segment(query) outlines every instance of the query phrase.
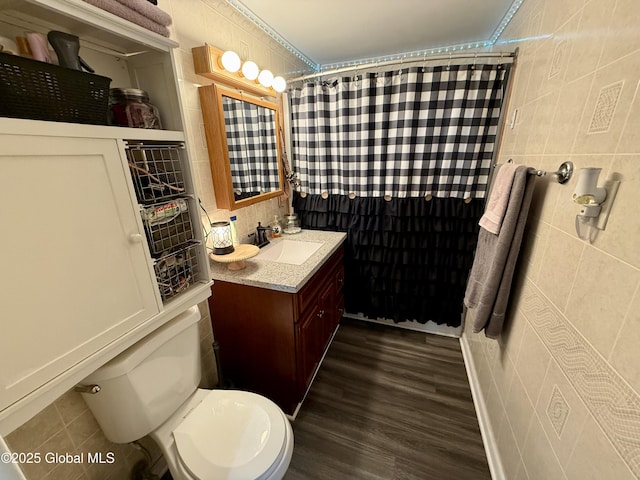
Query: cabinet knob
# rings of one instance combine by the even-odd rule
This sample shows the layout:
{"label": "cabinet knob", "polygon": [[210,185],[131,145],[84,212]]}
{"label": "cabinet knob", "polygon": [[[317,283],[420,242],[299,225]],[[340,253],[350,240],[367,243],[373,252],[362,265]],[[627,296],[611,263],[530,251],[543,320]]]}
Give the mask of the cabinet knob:
{"label": "cabinet knob", "polygon": [[317,315],[319,317],[317,318],[322,318],[324,316],[325,312],[324,310],[320,310]]}
{"label": "cabinet knob", "polygon": [[142,235],[138,233],[135,233],[130,235],[129,240],[132,243],[142,243],[143,239],[143,237]]}

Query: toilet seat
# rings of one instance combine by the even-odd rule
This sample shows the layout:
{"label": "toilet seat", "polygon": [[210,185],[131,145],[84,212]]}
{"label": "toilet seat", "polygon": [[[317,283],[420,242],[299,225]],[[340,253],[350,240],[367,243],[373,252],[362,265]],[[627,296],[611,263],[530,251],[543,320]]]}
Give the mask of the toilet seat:
{"label": "toilet seat", "polygon": [[228,390],[213,390],[195,407],[172,432],[181,462],[191,475],[200,480],[219,479],[256,479],[268,477],[278,465],[285,452],[287,441],[287,419],[273,402],[266,398],[249,392]]}

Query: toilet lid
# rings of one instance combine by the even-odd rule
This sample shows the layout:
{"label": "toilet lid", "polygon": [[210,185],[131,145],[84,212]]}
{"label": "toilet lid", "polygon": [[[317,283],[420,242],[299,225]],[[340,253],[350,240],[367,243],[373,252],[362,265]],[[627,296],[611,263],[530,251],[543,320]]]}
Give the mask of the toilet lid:
{"label": "toilet lid", "polygon": [[200,480],[219,479],[254,479],[263,476],[280,457],[285,444],[286,428],[286,419],[279,408],[271,401],[261,396],[249,392],[228,390],[213,390],[185,418],[173,433],[179,455],[189,472]]}

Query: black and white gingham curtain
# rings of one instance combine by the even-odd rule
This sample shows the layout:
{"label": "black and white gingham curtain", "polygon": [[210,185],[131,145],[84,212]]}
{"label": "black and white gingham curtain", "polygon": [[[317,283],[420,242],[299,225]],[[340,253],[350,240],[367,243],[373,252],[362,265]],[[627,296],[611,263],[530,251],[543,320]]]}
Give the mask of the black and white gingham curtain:
{"label": "black and white gingham curtain", "polygon": [[492,160],[506,80],[506,65],[421,67],[360,75],[317,84],[308,84],[291,92],[293,164],[301,183],[300,191],[294,192],[293,204],[304,228],[347,231],[345,257],[345,308],[351,314],[363,313],[367,317],[442,323],[452,326],[460,325],[466,283],[473,259]]}
{"label": "black and white gingham curtain", "polygon": [[303,192],[317,194],[355,195],[359,197],[422,197],[429,194],[435,197],[483,198],[486,191],[499,120],[505,73],[505,65],[458,65],[454,66],[419,67],[346,77],[331,82],[309,83],[291,92],[293,158]]}
{"label": "black and white gingham curtain", "polygon": [[275,112],[265,107],[229,97],[223,95],[223,107],[225,120],[227,141],[231,168],[233,189],[237,199],[265,192],[273,191],[279,189],[279,182]]}

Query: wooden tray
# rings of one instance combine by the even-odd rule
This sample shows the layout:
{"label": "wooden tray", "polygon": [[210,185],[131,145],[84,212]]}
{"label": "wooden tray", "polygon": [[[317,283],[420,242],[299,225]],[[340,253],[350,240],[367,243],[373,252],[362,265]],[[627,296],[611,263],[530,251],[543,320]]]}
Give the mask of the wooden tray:
{"label": "wooden tray", "polygon": [[238,244],[235,248],[234,252],[224,255],[218,255],[211,253],[209,255],[212,260],[221,263],[228,263],[228,270],[240,270],[246,267],[245,259],[246,260],[255,256],[260,252],[259,246],[247,244]]}

